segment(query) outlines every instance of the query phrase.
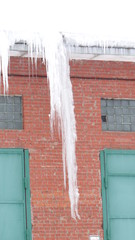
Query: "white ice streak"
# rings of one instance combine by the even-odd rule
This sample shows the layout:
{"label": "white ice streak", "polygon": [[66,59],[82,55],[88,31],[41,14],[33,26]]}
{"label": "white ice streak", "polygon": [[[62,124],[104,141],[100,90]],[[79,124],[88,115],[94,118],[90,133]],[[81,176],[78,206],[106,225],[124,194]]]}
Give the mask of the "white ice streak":
{"label": "white ice streak", "polygon": [[8,57],[9,45],[8,38],[7,38],[5,33],[3,32],[4,31],[0,32],[0,83],[1,81],[1,72],[3,76],[3,80],[4,92],[8,90]]}
{"label": "white ice streak", "polygon": [[51,103],[51,116],[50,114],[51,129],[53,129],[53,125],[56,121],[58,123],[58,127],[60,127],[62,135],[63,166],[64,174],[64,184],[66,188],[66,168],[68,173],[69,193],[70,200],[71,204],[71,214],[73,218],[79,217],[78,212],[78,200],[79,196],[77,184],[77,168],[75,151],[76,133],[76,127],[74,111],[74,105],[73,98],[72,87],[70,79],[69,58],[67,50],[65,44],[64,45],[62,34],[57,33],[49,39],[51,41],[47,41],[45,45],[45,51],[47,70],[47,74],[49,82],[50,87]]}
{"label": "white ice streak", "polygon": [[61,132],[62,140],[62,147],[64,179],[64,184],[66,188],[66,170],[68,174],[69,195],[71,206],[71,215],[74,219],[79,218],[78,209],[78,202],[79,196],[77,184],[77,169],[75,149],[75,144],[77,136],[76,133],[76,127],[74,109],[74,105],[72,89],[72,85],[70,80],[70,76],[69,57],[67,49],[63,40],[62,34],[53,32],[53,34],[48,33],[44,34],[43,32],[39,34],[39,33],[8,32],[0,31],[0,60],[1,58],[0,67],[1,65],[0,75],[2,71],[3,76],[4,92],[8,90],[8,59],[10,46],[12,46],[15,42],[24,40],[28,45],[28,52],[30,53],[31,59],[35,58],[35,62],[39,54],[41,55],[43,60],[46,65],[47,73],[47,77],[49,82],[50,92],[50,107],[51,105],[50,119],[51,131],[53,132],[54,123],[58,125],[59,132]]}

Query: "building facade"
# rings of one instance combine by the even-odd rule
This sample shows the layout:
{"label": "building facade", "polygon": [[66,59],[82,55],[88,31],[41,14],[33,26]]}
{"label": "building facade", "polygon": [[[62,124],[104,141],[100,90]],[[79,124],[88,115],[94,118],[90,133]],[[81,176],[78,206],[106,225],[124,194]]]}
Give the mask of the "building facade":
{"label": "building facade", "polygon": [[[17,228],[22,231],[26,230],[26,235],[22,235],[19,239],[31,239],[31,231],[33,240],[51,240],[55,239],[60,240],[78,239],[82,240],[89,239],[113,240],[120,239],[127,239],[127,234],[131,234],[129,239],[133,239],[134,233],[134,199],[135,155],[135,62],[92,60],[72,60],[70,64],[71,78],[73,89],[77,134],[76,153],[78,169],[79,205],[79,213],[81,219],[76,221],[71,218],[69,197],[68,196],[68,185],[66,191],[64,188],[62,154],[62,143],[56,128],[52,139],[50,132],[50,123],[49,119],[50,105],[49,87],[47,81],[46,71],[41,59],[38,59],[37,68],[33,66],[28,58],[16,57],[11,57],[9,68],[9,88],[8,97],[4,95],[1,89],[0,104],[0,147],[2,152],[0,152],[0,159],[3,159],[3,148],[5,159],[11,158],[11,161],[8,166],[10,172],[12,160],[11,154],[24,154],[25,164],[27,164],[27,159],[25,159],[25,154],[29,160],[29,166],[23,168],[24,174],[19,176],[25,177],[28,173],[28,180],[24,180],[24,192],[19,194],[17,190],[18,202],[12,198],[9,206],[15,201],[17,206],[16,210],[12,209],[9,218],[7,213],[11,210],[5,210],[7,214],[5,221],[9,220],[13,221],[13,214],[21,205],[20,201],[22,195],[27,195],[24,205],[24,214],[21,218],[19,214],[15,216],[20,222],[23,221],[24,229],[17,225]],[[4,172],[7,167],[2,165],[3,172],[1,180],[3,187],[6,181],[10,182],[9,173]],[[18,172],[19,166],[15,165],[13,170],[14,176]],[[5,206],[7,200],[0,199]],[[13,181],[13,185],[17,182],[18,176]],[[127,229],[126,233],[122,233],[121,229]],[[0,234],[6,234],[6,227],[4,232],[2,230]],[[18,239],[18,233],[16,233],[14,240]],[[15,185],[15,189],[20,189],[19,185]],[[126,205],[132,207],[127,207],[128,211],[124,211]],[[30,197],[29,194],[29,177],[30,179]],[[120,197],[116,192],[122,191]],[[7,186],[11,189],[13,188],[12,184]],[[0,239],[5,239],[1,237],[8,235],[1,235]],[[6,196],[3,189],[3,196]],[[16,194],[11,191],[14,197]],[[26,221],[22,220],[26,216]]]}

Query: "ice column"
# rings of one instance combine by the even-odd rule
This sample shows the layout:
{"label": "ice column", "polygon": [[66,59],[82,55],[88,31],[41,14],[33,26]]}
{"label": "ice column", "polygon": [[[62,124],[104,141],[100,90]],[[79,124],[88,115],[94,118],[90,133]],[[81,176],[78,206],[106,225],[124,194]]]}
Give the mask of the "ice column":
{"label": "ice column", "polygon": [[62,35],[60,33],[56,33],[55,35],[50,37],[48,42],[45,38],[45,53],[47,70],[47,74],[49,82],[50,88],[50,102],[51,106],[50,121],[52,131],[53,129],[54,122],[58,122],[58,126],[61,131],[62,135],[62,142],[63,160],[64,180],[64,184],[66,188],[66,170],[68,174],[69,195],[71,204],[71,214],[73,218],[79,218],[78,211],[78,202],[79,196],[77,184],[77,169],[75,149],[75,143],[77,138],[76,133],[76,126],[74,110],[74,103],[73,98],[72,85],[70,79],[69,54],[66,47],[64,44]]}

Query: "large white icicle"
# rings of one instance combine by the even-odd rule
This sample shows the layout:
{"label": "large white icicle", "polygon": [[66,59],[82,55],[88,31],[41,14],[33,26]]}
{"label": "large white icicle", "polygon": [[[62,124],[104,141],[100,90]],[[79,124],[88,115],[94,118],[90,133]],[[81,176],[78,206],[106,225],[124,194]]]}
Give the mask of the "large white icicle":
{"label": "large white icicle", "polygon": [[47,68],[47,75],[49,80],[50,90],[51,112],[50,116],[51,128],[52,129],[55,122],[57,122],[62,134],[63,161],[64,179],[64,184],[66,188],[66,168],[68,173],[69,193],[70,200],[71,204],[71,214],[73,218],[79,217],[78,212],[78,202],[79,196],[77,184],[77,169],[75,149],[76,135],[76,128],[74,110],[74,105],[73,98],[72,87],[70,79],[69,58],[67,50],[64,44],[62,35],[59,33],[57,33],[48,39],[52,40],[45,43],[45,52]]}
{"label": "large white icicle", "polygon": [[62,139],[63,164],[64,178],[64,184],[66,188],[66,170],[68,174],[69,195],[71,206],[71,215],[74,219],[79,218],[78,209],[78,202],[79,196],[77,184],[77,169],[75,149],[76,135],[76,127],[74,111],[74,106],[72,88],[70,78],[69,59],[68,52],[63,40],[62,34],[53,32],[53,34],[47,33],[33,34],[35,33],[21,33],[8,32],[0,31],[0,68],[0,76],[2,70],[3,76],[4,92],[8,90],[8,75],[7,71],[8,67],[8,52],[10,47],[17,41],[23,40],[27,42],[29,47],[29,51],[31,54],[31,58],[36,57],[37,59],[39,52],[43,59],[46,64],[47,72],[47,77],[49,82],[50,90],[50,102],[51,108],[50,119],[51,129],[53,132],[53,126],[57,122],[59,131],[61,131]]}
{"label": "large white icicle", "polygon": [[4,31],[1,31],[0,34],[0,81],[1,79],[1,73],[2,71],[3,78],[4,94],[8,89],[8,58],[9,44],[8,39]]}

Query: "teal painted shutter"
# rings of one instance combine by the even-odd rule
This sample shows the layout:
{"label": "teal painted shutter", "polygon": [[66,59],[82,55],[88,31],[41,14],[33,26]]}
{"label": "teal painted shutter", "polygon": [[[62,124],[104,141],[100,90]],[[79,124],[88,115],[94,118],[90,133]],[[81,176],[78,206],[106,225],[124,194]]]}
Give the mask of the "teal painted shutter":
{"label": "teal painted shutter", "polygon": [[26,240],[27,238],[27,231],[28,227],[27,220],[27,204],[25,182],[26,169],[25,165],[27,160],[25,160],[25,158],[26,152],[21,149],[0,149],[0,239],[5,240]]}
{"label": "teal painted shutter", "polygon": [[101,152],[101,164],[102,186],[103,209],[104,223],[104,239],[107,240],[128,240],[126,239],[135,240],[135,151],[117,150],[105,150]]}

